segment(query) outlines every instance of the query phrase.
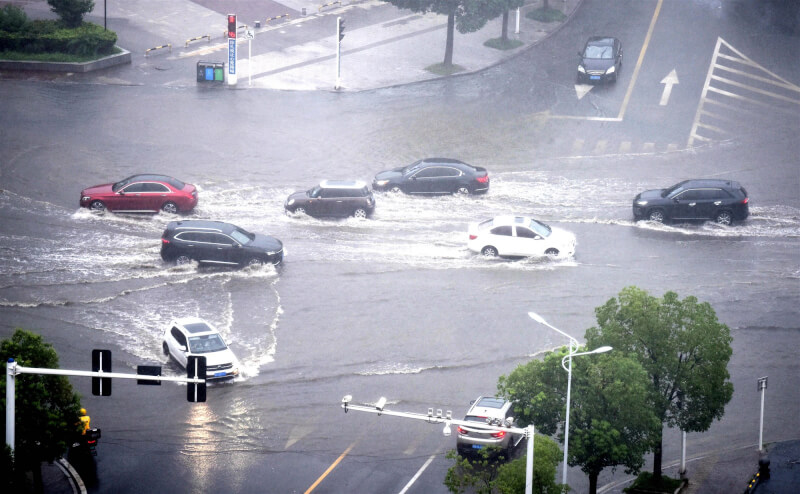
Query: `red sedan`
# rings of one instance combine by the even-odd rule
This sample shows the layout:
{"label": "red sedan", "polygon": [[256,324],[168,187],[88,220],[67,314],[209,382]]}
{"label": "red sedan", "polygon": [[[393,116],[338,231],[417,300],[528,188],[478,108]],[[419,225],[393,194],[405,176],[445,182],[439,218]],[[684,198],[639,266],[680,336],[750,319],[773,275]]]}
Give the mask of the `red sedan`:
{"label": "red sedan", "polygon": [[102,211],[106,210],[120,212],[154,212],[163,211],[167,213],[189,212],[196,206],[198,199],[197,190],[195,186],[165,175],[141,174],[132,176],[118,182],[93,186],[83,190],[80,199],[80,206],[89,208],[94,211]]}

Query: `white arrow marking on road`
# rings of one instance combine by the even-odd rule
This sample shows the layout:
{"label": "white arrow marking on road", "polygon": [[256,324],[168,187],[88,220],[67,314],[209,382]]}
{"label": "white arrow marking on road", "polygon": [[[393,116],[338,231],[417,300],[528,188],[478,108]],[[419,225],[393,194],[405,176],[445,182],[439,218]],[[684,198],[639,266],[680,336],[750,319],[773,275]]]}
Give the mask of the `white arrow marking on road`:
{"label": "white arrow marking on road", "polygon": [[583,98],[594,86],[585,84],[576,84],[575,86],[576,94],[579,100]]}
{"label": "white arrow marking on road", "polygon": [[670,97],[673,85],[679,83],[675,68],[660,82],[665,85],[660,102],[660,106],[666,106]]}

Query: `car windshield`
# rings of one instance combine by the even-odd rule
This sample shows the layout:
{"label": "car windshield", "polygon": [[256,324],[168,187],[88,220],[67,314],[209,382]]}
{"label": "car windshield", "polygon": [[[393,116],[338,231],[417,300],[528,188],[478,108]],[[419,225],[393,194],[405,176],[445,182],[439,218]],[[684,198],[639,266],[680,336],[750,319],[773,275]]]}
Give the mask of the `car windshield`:
{"label": "car windshield", "polygon": [[662,197],[667,197],[673,195],[677,192],[683,189],[686,182],[681,182],[677,184],[676,184],[669,188],[662,191],[661,196]]}
{"label": "car windshield", "polygon": [[134,181],[135,176],[132,176],[113,184],[112,189],[113,192],[116,192],[123,187]]}
{"label": "car windshield", "polygon": [[254,235],[249,233],[242,230],[236,229],[231,232],[230,236],[238,242],[243,245],[248,243],[254,239]]}
{"label": "car windshield", "polygon": [[195,354],[216,352],[225,350],[227,347],[221,337],[217,334],[212,334],[208,335],[189,337],[188,342],[189,342],[190,352]]}
{"label": "car windshield", "polygon": [[528,227],[539,235],[544,238],[548,237],[551,233],[551,228],[547,225],[538,221],[531,219],[530,223]]}
{"label": "car windshield", "polygon": [[421,160],[407,166],[402,169],[402,173],[405,174],[415,171],[419,168],[422,162],[421,163]]}
{"label": "car windshield", "polygon": [[612,46],[608,45],[597,45],[591,44],[587,45],[584,53],[584,58],[597,59],[613,59],[613,50]]}
{"label": "car windshield", "polygon": [[322,189],[320,186],[315,186],[307,191],[307,193],[308,197],[313,198],[319,197],[320,194]]}

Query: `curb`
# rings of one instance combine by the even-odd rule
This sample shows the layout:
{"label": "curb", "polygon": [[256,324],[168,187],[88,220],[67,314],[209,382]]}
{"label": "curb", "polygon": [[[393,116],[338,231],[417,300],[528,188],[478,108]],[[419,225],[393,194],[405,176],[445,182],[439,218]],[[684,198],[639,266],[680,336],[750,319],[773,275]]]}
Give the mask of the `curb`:
{"label": "curb", "polygon": [[62,471],[67,479],[75,494],[85,494],[87,493],[85,485],[80,476],[77,472],[67,460],[63,458],[58,458],[55,462]]}
{"label": "curb", "polygon": [[79,63],[67,62],[14,61],[6,60],[0,60],[0,70],[22,70],[56,72],[73,72],[82,73],[94,71],[118,65],[127,64],[131,64],[131,52],[117,46],[123,52],[104,57],[93,61]]}

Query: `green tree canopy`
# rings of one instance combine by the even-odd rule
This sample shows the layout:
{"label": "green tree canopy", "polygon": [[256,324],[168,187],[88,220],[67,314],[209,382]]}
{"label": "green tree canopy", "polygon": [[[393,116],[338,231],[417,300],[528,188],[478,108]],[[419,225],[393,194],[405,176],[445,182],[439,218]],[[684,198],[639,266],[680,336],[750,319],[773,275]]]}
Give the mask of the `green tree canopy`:
{"label": "green tree canopy", "polygon": [[[589,478],[591,494],[596,493],[598,476],[604,468],[623,465],[627,472],[637,472],[643,464],[643,457],[650,449],[650,438],[660,426],[660,422],[649,406],[649,378],[641,365],[634,359],[612,352],[608,354],[577,357],[572,362],[572,387],[568,463],[573,466],[579,465]],[[508,376],[500,376],[498,387],[499,393],[516,403],[515,411],[521,425],[533,422],[540,431],[554,435],[565,420],[566,404],[567,373],[562,367],[562,359],[569,353],[566,346],[557,351],[548,352],[542,360],[535,360],[519,366]],[[563,427],[558,436],[563,441],[564,434]]]}
{"label": "green tree canopy", "polygon": [[[62,454],[78,429],[77,425],[80,401],[66,377],[31,374],[18,375],[15,381],[16,420],[15,425],[15,463],[17,467],[33,471],[35,476],[39,471],[39,464],[43,461],[52,461]],[[0,344],[0,355],[3,367],[0,377],[0,386],[5,390],[6,380],[6,366],[9,358],[13,358],[18,364],[27,367],[58,368],[58,356],[51,344],[44,342],[41,336],[18,328],[9,339],[3,340]],[[3,393],[2,414],[5,415],[6,406],[5,393]],[[2,433],[5,438],[5,420],[3,420]]]}
{"label": "green tree canopy", "polygon": [[[724,413],[724,407],[731,400],[733,388],[727,368],[732,352],[729,328],[718,321],[715,311],[708,303],[700,303],[693,295],[680,300],[677,294],[669,291],[661,298],[657,298],[636,287],[625,287],[620,294],[595,310],[598,325],[586,331],[586,340],[590,348],[606,345],[614,346],[615,352],[621,352],[635,358],[649,375],[650,405],[662,424],[689,432],[707,431],[714,419],[720,419]],[[654,451],[654,478],[661,478],[662,444],[662,431],[660,427],[653,439]]]}
{"label": "green tree canopy", "polygon": [[82,24],[84,16],[94,9],[94,0],[47,0],[52,12],[56,13],[68,28],[73,28],[78,27]]}
{"label": "green tree canopy", "polygon": [[[460,456],[454,449],[448,452],[446,457],[456,462],[448,470],[444,483],[452,494],[472,493],[477,494],[521,494],[525,492],[526,474],[526,455],[509,462],[501,453],[498,457],[496,448],[477,450],[474,457]],[[536,434],[534,442],[533,492],[537,494],[553,494],[562,492],[561,485],[555,482],[556,469],[562,453],[555,442],[548,437]],[[524,438],[518,448],[525,448]]]}

